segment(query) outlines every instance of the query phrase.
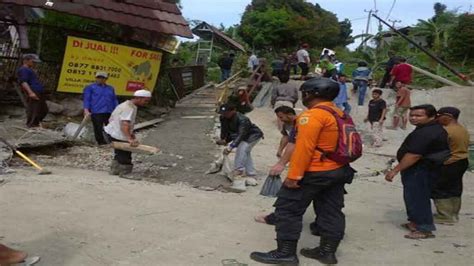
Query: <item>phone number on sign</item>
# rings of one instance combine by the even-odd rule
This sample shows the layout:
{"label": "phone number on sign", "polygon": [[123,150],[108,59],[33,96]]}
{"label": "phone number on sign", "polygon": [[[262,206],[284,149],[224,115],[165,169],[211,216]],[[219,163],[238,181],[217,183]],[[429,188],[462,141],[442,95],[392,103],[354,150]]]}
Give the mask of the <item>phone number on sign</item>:
{"label": "phone number on sign", "polygon": [[[86,75],[86,74],[91,76],[95,75],[95,72],[91,71],[84,70],[78,69],[73,69],[69,68],[65,71],[69,74]],[[110,75],[109,73],[109,78],[120,78],[120,74],[118,73],[111,73]]]}
{"label": "phone number on sign", "polygon": [[123,70],[119,67],[114,67],[98,65],[94,65],[83,63],[78,63],[70,62],[69,64],[68,62],[68,67],[72,68],[81,69],[79,70],[89,69],[99,71],[105,71],[119,73]]}

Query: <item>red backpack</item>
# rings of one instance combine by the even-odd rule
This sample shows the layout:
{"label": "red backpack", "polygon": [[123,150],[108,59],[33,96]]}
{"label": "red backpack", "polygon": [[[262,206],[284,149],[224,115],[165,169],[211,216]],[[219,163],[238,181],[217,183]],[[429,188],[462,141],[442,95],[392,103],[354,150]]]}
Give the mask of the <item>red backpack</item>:
{"label": "red backpack", "polygon": [[331,113],[335,118],[337,123],[339,135],[337,145],[335,151],[329,152],[321,149],[317,147],[315,148],[323,154],[321,157],[322,159],[326,158],[341,164],[348,164],[355,161],[362,156],[362,140],[360,135],[357,131],[352,119],[349,115],[345,114],[341,117],[333,108],[326,106],[317,106],[316,108],[322,109],[327,111]]}

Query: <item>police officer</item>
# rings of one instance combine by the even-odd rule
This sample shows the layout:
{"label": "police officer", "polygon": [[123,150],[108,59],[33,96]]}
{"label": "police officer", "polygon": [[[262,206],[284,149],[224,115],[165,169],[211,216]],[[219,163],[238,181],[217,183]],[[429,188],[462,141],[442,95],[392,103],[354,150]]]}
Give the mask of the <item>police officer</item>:
{"label": "police officer", "polygon": [[337,264],[335,253],[344,234],[345,226],[345,217],[342,211],[344,204],[344,185],[352,181],[355,172],[349,165],[336,162],[324,157],[320,151],[335,151],[339,137],[336,118],[330,112],[317,107],[322,106],[333,108],[341,117],[344,113],[336,107],[332,102],[339,92],[339,87],[338,83],[328,78],[314,78],[304,83],[301,88],[303,99],[303,103],[308,109],[297,118],[296,127],[297,134],[295,148],[291,158],[289,171],[275,203],[275,222],[277,237],[277,249],[266,253],[260,252],[253,252],[250,256],[253,260],[267,264],[298,265],[298,259],[296,252],[297,244],[301,233],[303,215],[313,200],[316,204],[316,213],[318,217],[316,224],[321,237],[319,247],[311,249],[302,249],[301,254],[306,257],[315,259],[324,264]]}

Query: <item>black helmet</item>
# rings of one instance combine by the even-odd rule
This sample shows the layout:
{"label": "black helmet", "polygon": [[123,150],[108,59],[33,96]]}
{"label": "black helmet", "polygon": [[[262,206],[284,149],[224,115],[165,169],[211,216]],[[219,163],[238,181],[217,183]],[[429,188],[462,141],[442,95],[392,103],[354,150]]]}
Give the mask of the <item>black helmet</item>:
{"label": "black helmet", "polygon": [[320,98],[326,99],[331,101],[335,99],[339,93],[340,88],[338,83],[331,79],[327,78],[313,78],[303,83],[300,89],[303,93],[313,94],[315,97]]}

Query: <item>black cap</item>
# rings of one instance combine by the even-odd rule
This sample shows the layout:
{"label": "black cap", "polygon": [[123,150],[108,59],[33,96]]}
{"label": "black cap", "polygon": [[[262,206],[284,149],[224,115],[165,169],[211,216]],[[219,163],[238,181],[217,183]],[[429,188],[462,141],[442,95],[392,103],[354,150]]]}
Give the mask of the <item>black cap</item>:
{"label": "black cap", "polygon": [[443,107],[439,109],[437,113],[439,115],[447,115],[453,117],[454,119],[458,119],[460,114],[461,113],[459,109],[454,107]]}

